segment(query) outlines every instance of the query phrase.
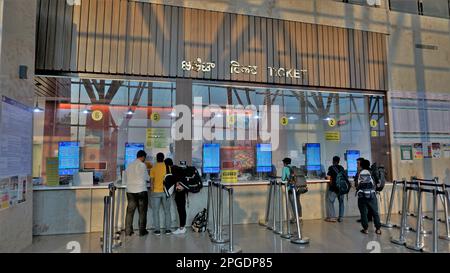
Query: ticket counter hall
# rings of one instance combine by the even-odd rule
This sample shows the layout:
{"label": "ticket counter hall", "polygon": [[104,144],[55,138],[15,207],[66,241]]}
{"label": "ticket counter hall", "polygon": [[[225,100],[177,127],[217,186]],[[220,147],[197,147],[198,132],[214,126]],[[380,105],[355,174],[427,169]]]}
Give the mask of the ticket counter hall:
{"label": "ticket counter hall", "polygon": [[[433,193],[424,191],[422,201],[423,225],[417,225],[416,217],[408,216],[403,221],[405,225],[433,232],[423,237],[390,225],[401,225],[403,183],[391,183],[404,179],[417,184],[410,177],[424,178],[443,193],[443,183],[450,184],[450,98],[448,88],[450,82],[449,1],[422,1],[420,6],[415,0],[347,1],[333,0],[275,1],[249,1],[79,0],[0,0],[0,96],[0,252],[194,252],[198,253],[235,252],[370,252],[369,242],[375,241],[383,252],[414,252],[423,248],[441,252],[449,252],[444,202],[448,196],[437,195],[436,219],[442,220],[433,223]],[[162,153],[179,166],[196,167],[203,181],[202,190],[188,193],[186,200],[186,233],[154,235],[153,208],[148,206],[147,236],[124,236],[126,208],[126,169],[140,149],[148,153],[145,163],[149,174],[156,163],[156,153]],[[377,198],[383,226],[381,236],[369,225],[369,235],[361,233],[360,213],[354,187],[344,199],[345,210],[342,222],[327,222],[328,170],[334,156],[340,156],[340,162],[351,181],[358,171],[356,159],[362,157],[385,168],[387,184]],[[284,157],[304,175],[308,191],[300,196],[301,218],[297,220],[281,183]],[[196,232],[191,226],[195,216],[209,207],[208,231]],[[181,226],[175,199],[171,197],[171,231]],[[405,209],[411,214],[417,214],[419,201],[414,192]],[[109,231],[122,234],[108,246]],[[391,238],[401,242],[406,239],[408,247],[391,242]],[[132,226],[138,227],[137,213]],[[107,236],[103,247],[99,238]],[[164,223],[162,210],[159,223]]]}

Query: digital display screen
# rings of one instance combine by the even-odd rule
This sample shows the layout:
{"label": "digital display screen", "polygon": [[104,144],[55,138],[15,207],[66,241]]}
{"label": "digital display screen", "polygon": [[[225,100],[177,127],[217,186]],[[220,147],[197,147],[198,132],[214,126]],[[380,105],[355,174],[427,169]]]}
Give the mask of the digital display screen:
{"label": "digital display screen", "polygon": [[271,144],[256,144],[256,160],[257,172],[271,172],[272,170],[272,151]]}
{"label": "digital display screen", "polygon": [[358,150],[348,150],[346,151],[347,157],[347,162],[348,176],[355,176],[357,172],[357,160],[360,156],[360,151]]}
{"label": "digital display screen", "polygon": [[79,142],[59,142],[58,152],[59,170],[59,175],[72,175],[79,170],[80,164],[80,159]]}
{"label": "digital display screen", "polygon": [[320,143],[307,143],[306,146],[306,166],[308,171],[320,171],[321,169],[321,160]]}
{"label": "digital display screen", "polygon": [[203,173],[219,173],[220,171],[220,144],[203,144]]}
{"label": "digital display screen", "polygon": [[144,143],[126,143],[125,146],[125,168],[127,168],[128,164],[129,164],[135,160],[136,160],[137,152],[140,150],[144,150]]}

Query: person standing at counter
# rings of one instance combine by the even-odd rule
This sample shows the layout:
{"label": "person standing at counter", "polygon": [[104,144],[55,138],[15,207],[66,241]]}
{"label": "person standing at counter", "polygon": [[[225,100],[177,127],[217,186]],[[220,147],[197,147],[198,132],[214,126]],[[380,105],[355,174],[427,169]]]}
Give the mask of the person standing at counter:
{"label": "person standing at counter", "polygon": [[159,218],[160,205],[162,204],[164,212],[165,222],[165,234],[171,234],[171,225],[170,201],[167,197],[164,191],[164,186],[163,184],[164,178],[167,172],[166,169],[166,165],[164,162],[164,154],[159,152],[156,156],[157,162],[151,170],[150,172],[151,182],[151,189],[150,198],[152,209],[152,213],[155,230],[153,233],[156,235],[161,235],[160,226],[160,216]]}
{"label": "person standing at counter", "polygon": [[[175,186],[174,197],[177,208],[179,219],[179,228],[171,233],[178,235],[186,233],[186,220],[187,216],[186,209],[186,197],[187,193],[184,187],[178,181]],[[171,173],[176,177],[179,178],[181,174],[181,167],[173,166],[173,160],[170,158],[166,158],[164,161],[167,167],[171,169]]]}
{"label": "person standing at counter", "polygon": [[148,201],[147,182],[149,177],[146,166],[144,163],[147,155],[145,151],[141,150],[137,152],[137,159],[128,165],[126,172],[126,192],[128,204],[127,205],[127,210],[125,224],[125,235],[130,236],[134,233],[132,226],[134,216],[136,208],[138,208],[139,216],[139,235],[143,236],[149,233],[146,229]]}
{"label": "person standing at counter", "polygon": [[[361,157],[357,159],[357,172],[355,176],[354,177],[355,189],[356,187],[359,176],[360,173],[362,169],[361,164],[365,159]],[[372,222],[372,214],[370,210],[368,213],[368,222]],[[361,219],[358,219],[357,222],[360,223],[361,223]],[[356,196],[356,191],[355,194]]]}
{"label": "person standing at counter", "polygon": [[378,209],[378,202],[375,190],[376,188],[374,180],[370,172],[370,161],[364,159],[361,163],[361,171],[355,185],[357,191],[358,201],[358,207],[360,211],[361,217],[361,224],[363,228],[361,232],[368,235],[368,213],[371,212],[375,226],[376,230],[376,234],[381,235],[381,224]]}
{"label": "person standing at counter", "polygon": [[[337,222],[335,221],[341,222],[343,218],[344,214],[344,195],[339,195],[339,191],[336,184],[336,180],[339,173],[345,172],[344,168],[339,164],[341,159],[337,156],[333,156],[333,165],[328,168],[327,178],[331,181],[328,187],[326,199],[326,205],[327,217],[324,221],[331,222]],[[339,216],[336,220],[335,212],[334,203],[337,197],[339,204]]]}
{"label": "person standing at counter", "polygon": [[[284,181],[291,182],[292,180],[293,173],[291,163],[291,159],[289,158],[284,158],[282,161],[284,166],[283,166],[281,179]],[[295,212],[294,199],[292,187],[296,186],[288,183],[288,192],[289,198],[291,205],[293,214],[293,218],[295,216]],[[302,216],[302,209],[301,205],[300,198],[301,193],[297,191],[296,193],[298,217],[301,218]]]}

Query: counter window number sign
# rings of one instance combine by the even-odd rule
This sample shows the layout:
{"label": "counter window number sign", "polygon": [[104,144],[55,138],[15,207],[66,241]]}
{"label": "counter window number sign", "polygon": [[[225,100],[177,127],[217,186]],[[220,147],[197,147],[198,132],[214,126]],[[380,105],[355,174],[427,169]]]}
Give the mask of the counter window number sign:
{"label": "counter window number sign", "polygon": [[285,126],[288,125],[289,120],[288,119],[286,116],[282,116],[284,117],[281,117],[280,121],[281,125]]}
{"label": "counter window number sign", "polygon": [[151,120],[157,122],[160,120],[160,114],[158,113],[152,113],[151,116]]}
{"label": "counter window number sign", "polygon": [[91,116],[94,121],[99,121],[103,118],[103,114],[100,110],[96,110],[92,112]]}
{"label": "counter window number sign", "polygon": [[331,127],[337,126],[335,125],[337,124],[335,119],[331,118],[328,120],[328,125]]}
{"label": "counter window number sign", "polygon": [[373,119],[371,119],[370,122],[370,126],[373,128],[377,127],[378,124],[377,120]]}

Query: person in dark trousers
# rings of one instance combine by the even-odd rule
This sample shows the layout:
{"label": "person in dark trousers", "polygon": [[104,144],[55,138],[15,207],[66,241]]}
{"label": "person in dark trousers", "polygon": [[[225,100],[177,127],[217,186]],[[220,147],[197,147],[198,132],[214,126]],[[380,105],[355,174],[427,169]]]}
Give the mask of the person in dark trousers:
{"label": "person in dark trousers", "polygon": [[149,233],[146,229],[147,221],[148,195],[147,188],[147,182],[149,178],[146,165],[144,164],[147,154],[141,149],[137,154],[137,159],[128,165],[126,172],[126,188],[127,202],[128,200],[125,224],[125,235],[130,236],[134,233],[132,225],[136,208],[138,209],[139,215],[139,233],[141,237]]}
{"label": "person in dark trousers", "polygon": [[[177,235],[186,233],[186,227],[185,229],[186,223],[187,214],[186,211],[186,191],[184,187],[178,182],[177,182],[175,187],[174,196],[175,202],[177,207],[177,211],[179,216],[179,228],[171,233]],[[173,166],[173,160],[167,157],[164,161],[167,167],[171,169],[173,175],[178,176],[180,175],[180,170],[177,168]]]}
{"label": "person in dark trousers", "polygon": [[376,195],[375,188],[376,190],[375,183],[370,172],[370,162],[367,160],[363,160],[361,163],[361,170],[355,185],[356,187],[358,199],[358,207],[360,211],[361,217],[361,224],[363,228],[361,232],[368,235],[368,216],[369,210],[372,214],[374,223],[375,224],[376,234],[381,235],[381,225],[380,218],[378,210],[378,201]]}
{"label": "person in dark trousers", "polygon": [[[361,170],[361,162],[366,159],[363,158],[361,157],[357,159],[357,172],[355,176],[354,177],[354,181],[355,185],[356,185],[359,175],[359,174]],[[372,215],[371,211],[369,211],[368,216],[368,222],[372,222]],[[361,219],[358,219],[357,222],[360,223],[361,223]],[[356,189],[356,186],[355,187]],[[356,192],[355,193],[356,195]]]}
{"label": "person in dark trousers", "polygon": [[[338,189],[336,185],[336,179],[339,172],[345,172],[344,168],[340,165],[339,166],[340,161],[340,157],[334,155],[333,160],[333,165],[328,168],[327,177],[330,181],[328,188],[327,193],[326,199],[327,217],[324,221],[331,222],[342,222],[344,214],[344,196],[338,194]],[[334,203],[337,197],[339,204],[339,216],[336,220],[335,212]]]}

